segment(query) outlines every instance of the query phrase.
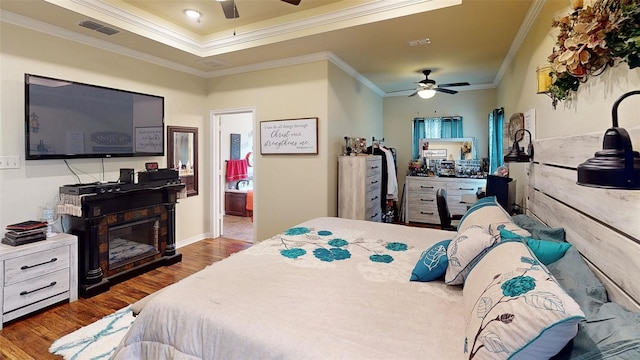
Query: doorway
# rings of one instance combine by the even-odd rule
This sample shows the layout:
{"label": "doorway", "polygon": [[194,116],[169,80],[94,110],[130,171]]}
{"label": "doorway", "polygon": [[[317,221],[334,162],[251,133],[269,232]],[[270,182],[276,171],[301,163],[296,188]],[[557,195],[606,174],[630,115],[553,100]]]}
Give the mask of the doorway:
{"label": "doorway", "polygon": [[255,108],[243,108],[227,110],[214,110],[210,112],[211,130],[211,155],[212,183],[213,188],[210,211],[213,237],[224,237],[251,242],[255,241],[255,221],[256,215],[253,211],[253,194],[255,183],[255,167],[253,163],[253,156],[256,138],[254,134]]}

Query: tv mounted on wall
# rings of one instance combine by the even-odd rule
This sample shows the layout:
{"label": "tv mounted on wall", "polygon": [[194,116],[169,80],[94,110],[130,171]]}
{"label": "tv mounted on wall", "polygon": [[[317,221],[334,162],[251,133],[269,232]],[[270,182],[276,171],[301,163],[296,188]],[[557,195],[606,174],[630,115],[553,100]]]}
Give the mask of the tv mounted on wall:
{"label": "tv mounted on wall", "polygon": [[164,97],[139,93],[29,74],[25,74],[25,148],[27,160],[48,159],[128,157],[147,156],[164,156]]}

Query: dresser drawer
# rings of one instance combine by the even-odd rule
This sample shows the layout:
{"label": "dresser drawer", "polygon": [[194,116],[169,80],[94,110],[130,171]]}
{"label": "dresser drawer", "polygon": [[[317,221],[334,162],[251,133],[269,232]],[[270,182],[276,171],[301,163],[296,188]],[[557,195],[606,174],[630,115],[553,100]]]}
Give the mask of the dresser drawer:
{"label": "dresser drawer", "polygon": [[409,194],[412,196],[432,194],[435,199],[435,194],[439,188],[446,188],[446,183],[442,182],[432,181],[413,181],[413,180],[409,182]]}
{"label": "dresser drawer", "polygon": [[381,192],[381,177],[378,175],[374,175],[372,176],[368,176],[365,181],[365,191],[368,192],[375,190],[377,190],[380,194]]}
{"label": "dresser drawer", "polygon": [[367,177],[374,176],[378,177],[382,173],[381,157],[375,156],[367,158],[366,164],[366,168],[365,172]]}
{"label": "dresser drawer", "polygon": [[24,281],[13,284],[4,288],[3,305],[3,313],[5,313],[39,301],[70,290],[70,269],[66,268],[44,275]]}
{"label": "dresser drawer", "polygon": [[36,277],[62,269],[69,268],[70,259],[69,258],[69,246],[61,246],[55,248],[9,259],[4,262],[5,269],[4,282],[6,286],[29,279]]}
{"label": "dresser drawer", "polygon": [[[378,194],[377,193],[374,200],[367,201],[365,205],[365,220],[369,220],[378,216],[380,216],[381,212],[381,201]],[[368,195],[367,198],[370,198],[370,195]]]}

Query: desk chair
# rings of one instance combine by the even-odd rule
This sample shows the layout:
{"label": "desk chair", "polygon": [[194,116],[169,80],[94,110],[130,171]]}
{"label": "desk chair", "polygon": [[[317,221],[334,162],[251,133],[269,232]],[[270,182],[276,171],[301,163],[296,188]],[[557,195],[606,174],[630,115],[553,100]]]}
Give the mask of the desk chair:
{"label": "desk chair", "polygon": [[456,230],[456,227],[452,225],[452,220],[459,221],[462,217],[462,215],[451,215],[448,206],[446,196],[446,190],[441,188],[436,191],[437,208],[440,220],[441,229],[446,230]]}

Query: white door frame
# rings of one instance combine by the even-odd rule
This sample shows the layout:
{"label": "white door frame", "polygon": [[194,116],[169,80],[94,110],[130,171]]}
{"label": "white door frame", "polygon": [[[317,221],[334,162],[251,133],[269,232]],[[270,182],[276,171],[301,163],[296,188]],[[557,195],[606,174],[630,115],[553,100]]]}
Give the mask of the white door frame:
{"label": "white door frame", "polygon": [[[221,115],[244,113],[251,113],[252,120],[252,124],[254,131],[254,144],[253,148],[255,153],[258,136],[256,136],[256,112],[255,107],[247,107],[243,108],[210,110],[210,127],[211,131],[210,135],[211,153],[210,174],[212,187],[209,212],[210,216],[211,232],[213,238],[220,237],[223,231],[224,187],[225,183],[224,176],[223,160],[220,156],[221,152],[220,146],[221,124]],[[256,168],[257,168],[254,161],[254,202],[255,200]],[[256,218],[254,214],[253,231],[255,240],[255,222]]]}

